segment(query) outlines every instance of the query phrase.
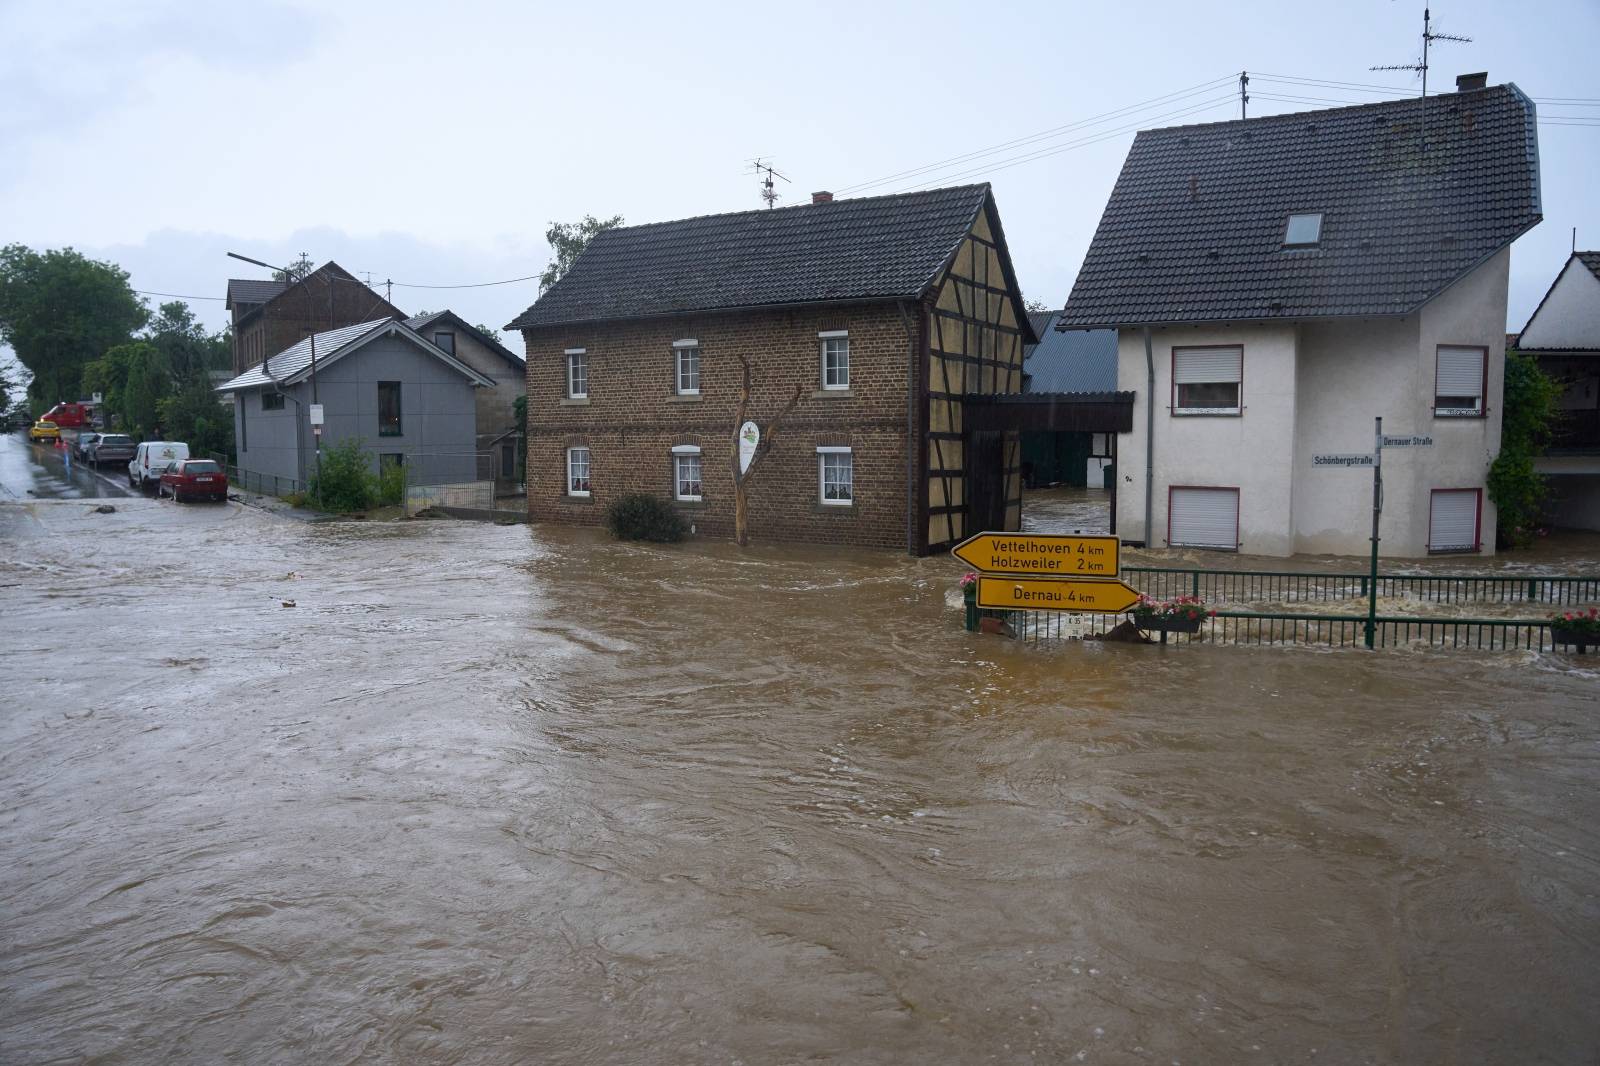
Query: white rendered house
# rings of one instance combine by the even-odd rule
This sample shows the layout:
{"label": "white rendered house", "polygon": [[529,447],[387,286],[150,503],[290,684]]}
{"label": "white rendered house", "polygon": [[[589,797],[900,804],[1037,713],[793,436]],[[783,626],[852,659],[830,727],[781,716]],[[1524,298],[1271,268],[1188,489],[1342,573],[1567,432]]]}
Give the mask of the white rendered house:
{"label": "white rendered house", "polygon": [[1385,449],[1381,554],[1400,557],[1494,550],[1495,516],[1484,483],[1499,446],[1510,244],[1541,219],[1534,105],[1513,85],[1429,97],[1426,111],[1414,100],[1142,132],[1135,139],[1058,327],[1118,329],[1118,389],[1136,391],[1133,429],[1117,440],[1116,532],[1126,540],[1158,547],[1214,549],[1280,556],[1298,553],[1364,554],[1369,548],[1373,478],[1353,457],[1373,450],[1375,417],[1383,417],[1384,433],[1430,439],[1432,446]]}
{"label": "white rendered house", "polygon": [[1549,494],[1547,518],[1557,527],[1600,531],[1600,251],[1574,251],[1518,338],[1517,349],[1536,358],[1541,368],[1563,386],[1560,401],[1563,417],[1544,455],[1536,463],[1536,469],[1546,477]]}

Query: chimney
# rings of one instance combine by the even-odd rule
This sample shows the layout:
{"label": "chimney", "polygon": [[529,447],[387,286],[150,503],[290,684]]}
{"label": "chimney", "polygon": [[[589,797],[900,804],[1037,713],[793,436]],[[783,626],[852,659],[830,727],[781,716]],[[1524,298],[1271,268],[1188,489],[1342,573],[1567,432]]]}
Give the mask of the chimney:
{"label": "chimney", "polygon": [[1458,75],[1456,79],[1456,88],[1458,92],[1482,89],[1486,87],[1487,79],[1487,71],[1468,74]]}
{"label": "chimney", "polygon": [[832,191],[817,191],[812,193],[812,202],[814,205],[819,204],[830,203],[834,200]]}

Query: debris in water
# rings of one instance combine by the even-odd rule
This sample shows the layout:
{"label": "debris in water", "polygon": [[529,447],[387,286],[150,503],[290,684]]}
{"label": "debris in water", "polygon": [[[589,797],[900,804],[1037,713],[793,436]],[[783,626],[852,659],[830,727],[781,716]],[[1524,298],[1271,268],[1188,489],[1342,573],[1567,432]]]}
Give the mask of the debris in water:
{"label": "debris in water", "polygon": [[1097,637],[1092,635],[1084,636],[1084,640],[1098,640],[1105,642],[1140,643],[1144,644],[1153,643],[1150,638],[1144,635],[1132,621],[1124,621]]}
{"label": "debris in water", "polygon": [[108,504],[103,504],[93,508],[92,513],[103,514],[110,514],[116,512],[116,507]]}
{"label": "debris in water", "polygon": [[281,602],[281,606],[285,608],[291,608],[296,607],[296,602],[293,600],[285,600]]}

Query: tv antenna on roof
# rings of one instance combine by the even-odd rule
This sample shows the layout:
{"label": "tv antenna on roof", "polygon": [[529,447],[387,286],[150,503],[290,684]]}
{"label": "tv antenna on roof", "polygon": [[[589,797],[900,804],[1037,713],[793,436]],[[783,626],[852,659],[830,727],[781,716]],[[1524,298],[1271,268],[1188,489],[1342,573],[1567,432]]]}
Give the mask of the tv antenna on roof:
{"label": "tv antenna on roof", "polygon": [[751,172],[758,175],[765,174],[760,195],[765,202],[768,208],[773,208],[780,196],[775,189],[773,178],[781,179],[787,183],[791,180],[776,170],[769,162],[764,162],[760,156],[751,161],[752,168]]}
{"label": "tv antenna on roof", "polygon": [[1421,74],[1422,84],[1422,134],[1424,151],[1426,147],[1426,102],[1430,47],[1433,42],[1440,41],[1459,43],[1472,43],[1473,39],[1469,37],[1432,31],[1431,23],[1431,11],[1425,7],[1424,14],[1424,31],[1422,37],[1422,54],[1419,60],[1410,64],[1374,66],[1368,68],[1372,71],[1409,71]]}

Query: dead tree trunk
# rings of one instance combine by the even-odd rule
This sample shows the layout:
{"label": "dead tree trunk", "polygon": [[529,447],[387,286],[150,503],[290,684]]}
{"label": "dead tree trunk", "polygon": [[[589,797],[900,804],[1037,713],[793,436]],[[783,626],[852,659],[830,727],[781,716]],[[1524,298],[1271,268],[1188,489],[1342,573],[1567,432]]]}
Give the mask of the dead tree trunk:
{"label": "dead tree trunk", "polygon": [[739,400],[732,432],[731,468],[734,491],[734,519],[736,543],[742,547],[748,544],[748,515],[747,484],[756,471],[759,460],[769,451],[784,418],[795,408],[802,396],[802,387],[797,385],[793,395],[781,410],[763,427],[757,424],[759,439],[748,468],[740,469],[740,432],[749,415],[751,396],[751,368],[747,357],[740,353],[741,377]]}

